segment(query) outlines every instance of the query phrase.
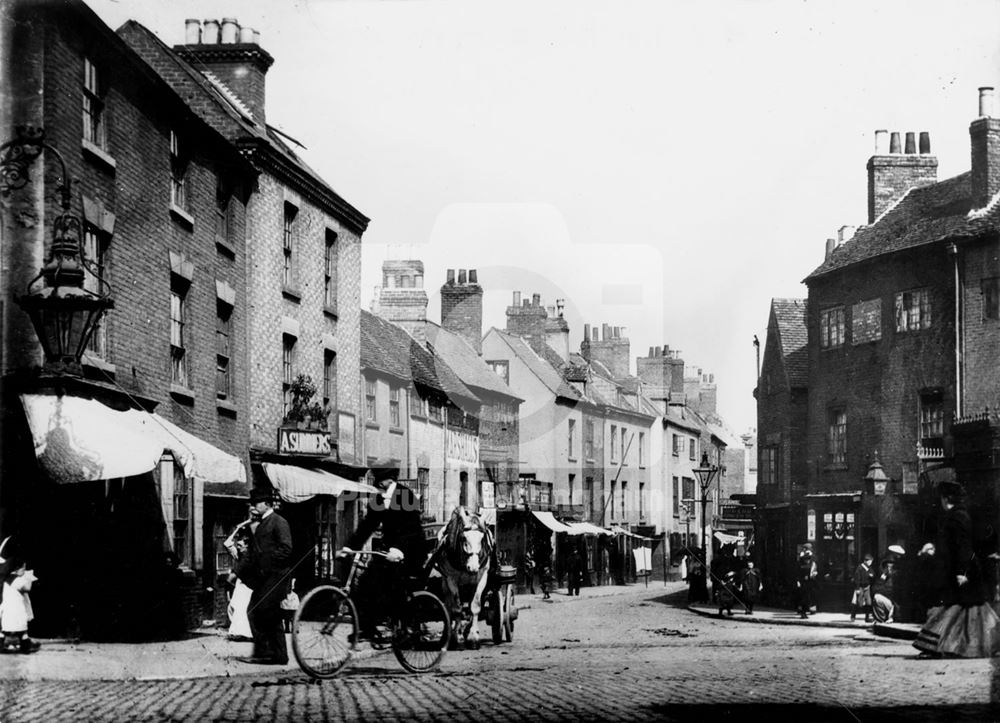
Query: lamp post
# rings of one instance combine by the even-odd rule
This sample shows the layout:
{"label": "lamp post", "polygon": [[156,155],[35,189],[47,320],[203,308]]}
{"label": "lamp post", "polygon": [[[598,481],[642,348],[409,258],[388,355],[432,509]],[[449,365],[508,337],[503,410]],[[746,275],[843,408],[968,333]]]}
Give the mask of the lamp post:
{"label": "lamp post", "polygon": [[706,543],[706,518],[708,495],[713,480],[718,472],[718,466],[709,462],[707,452],[703,451],[700,466],[691,469],[699,481],[701,496],[701,537],[702,561],[706,568],[706,588],[703,592],[704,597],[707,598],[708,559]]}
{"label": "lamp post", "polygon": [[[19,306],[28,314],[43,350],[45,359],[44,368],[49,373],[81,376],[80,360],[90,337],[104,313],[114,305],[109,286],[82,257],[80,241],[82,226],[80,218],[71,212],[71,184],[63,158],[57,149],[45,142],[43,129],[23,126],[17,128],[17,137],[0,145],[0,192],[6,195],[30,182],[29,168],[35,159],[44,152],[51,152],[59,162],[61,174],[58,190],[62,212],[53,221],[53,235],[48,259],[39,272],[28,284],[27,293],[15,299]],[[84,287],[85,270],[97,280],[97,292]]]}

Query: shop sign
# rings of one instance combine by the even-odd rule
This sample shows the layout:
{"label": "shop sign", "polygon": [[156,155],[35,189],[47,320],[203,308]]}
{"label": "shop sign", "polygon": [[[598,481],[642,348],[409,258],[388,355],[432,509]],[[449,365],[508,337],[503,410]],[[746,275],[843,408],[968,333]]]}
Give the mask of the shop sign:
{"label": "shop sign", "polygon": [[331,452],[331,438],[328,432],[320,430],[305,430],[286,428],[278,428],[278,451],[284,453],[329,456]]}
{"label": "shop sign", "polygon": [[814,510],[808,510],[807,515],[807,541],[811,542],[816,540],[816,514]]}
{"label": "shop sign", "polygon": [[478,465],[479,459],[479,437],[466,433],[448,429],[446,438],[447,450],[446,456],[449,462],[464,462]]}
{"label": "shop sign", "polygon": [[829,540],[834,538],[834,522],[833,513],[824,513],[823,518],[823,540]]}

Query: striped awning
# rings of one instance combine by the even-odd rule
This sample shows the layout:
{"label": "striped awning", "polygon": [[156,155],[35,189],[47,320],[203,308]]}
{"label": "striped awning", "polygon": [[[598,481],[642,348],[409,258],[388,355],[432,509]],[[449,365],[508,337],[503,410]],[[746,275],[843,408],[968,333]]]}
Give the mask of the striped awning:
{"label": "striped awning", "polygon": [[556,520],[551,512],[543,511],[532,511],[532,513],[541,523],[554,532],[565,532],[573,534],[568,526]]}
{"label": "striped awning", "polygon": [[282,500],[291,503],[306,501],[318,495],[339,496],[345,493],[360,494],[382,494],[381,490],[371,485],[349,480],[324,470],[273,463],[264,463],[263,467],[267,476],[277,490]]}
{"label": "striped awning", "polygon": [[569,528],[569,534],[576,535],[586,534],[591,535],[614,535],[612,531],[605,529],[588,522],[572,522],[566,524]]}

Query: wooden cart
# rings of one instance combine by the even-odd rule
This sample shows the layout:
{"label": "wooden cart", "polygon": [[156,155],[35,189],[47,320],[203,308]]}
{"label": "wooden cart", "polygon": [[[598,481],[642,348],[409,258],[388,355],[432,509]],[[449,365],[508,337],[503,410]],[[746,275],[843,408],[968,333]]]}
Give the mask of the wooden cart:
{"label": "wooden cart", "polygon": [[516,567],[509,565],[497,565],[489,571],[487,585],[483,593],[480,619],[485,620],[491,627],[492,639],[495,644],[512,641],[514,626],[518,613],[515,603],[514,585],[516,576]]}

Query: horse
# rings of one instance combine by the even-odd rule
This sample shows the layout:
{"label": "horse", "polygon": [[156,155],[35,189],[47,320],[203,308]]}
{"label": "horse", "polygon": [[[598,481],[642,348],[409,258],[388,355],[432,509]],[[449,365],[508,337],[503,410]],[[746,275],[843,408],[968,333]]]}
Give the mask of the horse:
{"label": "horse", "polygon": [[453,640],[457,641],[459,629],[462,619],[462,600],[460,593],[463,587],[467,589],[471,587],[474,591],[469,601],[470,617],[462,633],[467,647],[479,648],[478,620],[483,592],[487,584],[488,575],[495,548],[493,534],[480,517],[459,506],[454,511],[447,525],[439,531],[437,548],[434,554],[434,565],[443,577],[444,602],[452,613],[454,628]]}

